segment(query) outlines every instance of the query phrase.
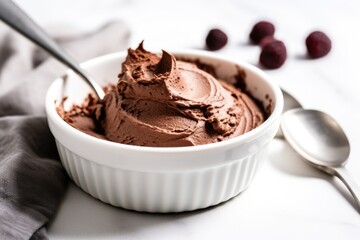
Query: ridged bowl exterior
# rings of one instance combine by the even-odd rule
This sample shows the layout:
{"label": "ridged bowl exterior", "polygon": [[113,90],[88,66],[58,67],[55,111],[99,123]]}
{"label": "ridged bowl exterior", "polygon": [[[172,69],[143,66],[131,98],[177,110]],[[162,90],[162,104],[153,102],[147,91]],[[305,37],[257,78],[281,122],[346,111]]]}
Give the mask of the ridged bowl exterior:
{"label": "ridged bowl exterior", "polygon": [[205,169],[183,171],[175,172],[145,172],[117,169],[98,164],[83,158],[68,149],[63,145],[57,141],[57,145],[62,163],[72,180],[82,189],[94,197],[112,205],[138,211],[153,212],[178,212],[187,211],[204,208],[221,203],[237,195],[248,187],[253,179],[263,159],[262,155],[266,154],[267,147],[249,156],[227,164]]}

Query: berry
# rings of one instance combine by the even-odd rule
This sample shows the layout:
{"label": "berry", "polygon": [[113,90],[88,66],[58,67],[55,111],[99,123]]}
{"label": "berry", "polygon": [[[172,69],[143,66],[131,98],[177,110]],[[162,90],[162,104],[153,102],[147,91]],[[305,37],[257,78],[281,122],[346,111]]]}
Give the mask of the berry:
{"label": "berry", "polygon": [[320,31],[315,31],[311,33],[310,33],[308,37],[306,39],[306,44],[308,55],[312,58],[318,58],[322,57],[326,55],[330,52],[331,48],[331,41],[329,37],[324,33]]}
{"label": "berry", "polygon": [[269,22],[265,21],[260,21],[254,25],[251,31],[249,36],[253,43],[258,44],[259,44],[262,39],[267,36],[273,36],[275,32],[275,28],[273,24]]}
{"label": "berry", "polygon": [[261,49],[262,48],[266,46],[266,45],[272,42],[276,41],[276,39],[272,36],[267,36],[263,38],[260,42]]}
{"label": "berry", "polygon": [[278,40],[269,43],[263,47],[261,52],[259,62],[265,67],[269,69],[275,69],[281,67],[284,63],[286,59],[287,55],[287,53],[286,48],[283,42]]}
{"label": "berry", "polygon": [[226,45],[228,40],[227,36],[224,32],[219,29],[214,29],[210,30],[206,38],[206,45],[208,49],[214,51],[214,50],[218,50],[222,48]]}

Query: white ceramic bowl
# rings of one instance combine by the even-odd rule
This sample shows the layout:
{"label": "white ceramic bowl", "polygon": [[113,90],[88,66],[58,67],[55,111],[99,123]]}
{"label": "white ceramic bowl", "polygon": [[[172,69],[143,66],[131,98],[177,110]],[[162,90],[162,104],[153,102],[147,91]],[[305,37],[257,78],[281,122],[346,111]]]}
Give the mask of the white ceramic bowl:
{"label": "white ceramic bowl", "polygon": [[[57,78],[49,89],[46,98],[46,108],[48,120],[51,131],[55,138],[62,163],[69,175],[77,185],[92,196],[112,205],[139,211],[154,212],[178,212],[199,209],[218,204],[235,196],[248,187],[253,179],[262,161],[268,145],[275,135],[278,129],[283,105],[283,98],[279,86],[262,71],[255,67],[246,63],[225,58],[207,52],[191,50],[187,51],[171,52],[176,56],[180,56],[187,59],[195,59],[214,66],[220,78],[232,81],[240,66],[246,73],[246,83],[249,91],[266,106],[271,104],[271,114],[265,122],[255,129],[235,138],[217,143],[187,147],[148,147],[132,146],[99,139],[76,130],[60,118],[55,109],[64,96],[68,96],[65,109],[74,103],[81,103],[91,89],[70,70],[67,74],[67,78]],[[121,64],[126,56],[126,52],[120,52],[96,58],[81,65],[86,69],[104,86],[109,82],[116,83],[118,74],[121,70]]]}

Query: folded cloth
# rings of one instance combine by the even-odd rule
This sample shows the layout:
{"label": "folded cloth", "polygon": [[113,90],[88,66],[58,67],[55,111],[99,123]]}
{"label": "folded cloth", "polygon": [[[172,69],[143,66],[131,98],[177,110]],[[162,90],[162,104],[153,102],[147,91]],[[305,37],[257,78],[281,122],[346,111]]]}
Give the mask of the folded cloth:
{"label": "folded cloth", "polygon": [[[49,130],[45,116],[44,103],[46,91],[54,78],[62,74],[66,68],[54,59],[50,58],[26,39],[0,22],[0,239],[47,239],[46,227],[54,216],[65,193],[68,180],[67,176],[60,163],[54,140]],[[61,38],[61,33],[56,33],[65,49],[79,61],[85,60],[99,55],[124,49],[128,45],[129,34],[127,28],[121,22],[113,22],[93,33],[79,36]]]}

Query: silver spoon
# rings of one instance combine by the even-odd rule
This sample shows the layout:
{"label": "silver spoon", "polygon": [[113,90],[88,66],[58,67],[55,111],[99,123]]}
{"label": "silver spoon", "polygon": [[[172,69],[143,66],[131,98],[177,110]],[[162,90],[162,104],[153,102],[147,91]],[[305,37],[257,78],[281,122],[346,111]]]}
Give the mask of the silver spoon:
{"label": "silver spoon", "polygon": [[[302,108],[303,108],[299,101],[286,91],[282,89],[282,91],[284,98],[284,102],[283,113],[291,109]],[[278,132],[277,132],[275,137],[278,138],[284,138],[281,128],[279,128]]]}
{"label": "silver spoon", "polygon": [[351,193],[360,209],[360,187],[350,175],[344,167],[350,153],[350,145],[347,137],[340,126],[332,117],[325,113],[316,110],[292,109],[283,114],[281,122],[281,127],[285,138],[289,143],[308,163],[329,174],[337,177],[344,183]]}
{"label": "silver spoon", "polygon": [[92,88],[99,99],[103,98],[105,94],[101,86],[96,83],[88,74],[87,72],[83,70],[75,60],[63,49],[40,27],[25,13],[15,4],[9,0],[0,0],[0,19],[11,27],[42,48],[58,60],[70,68],[85,80],[88,85]]}

